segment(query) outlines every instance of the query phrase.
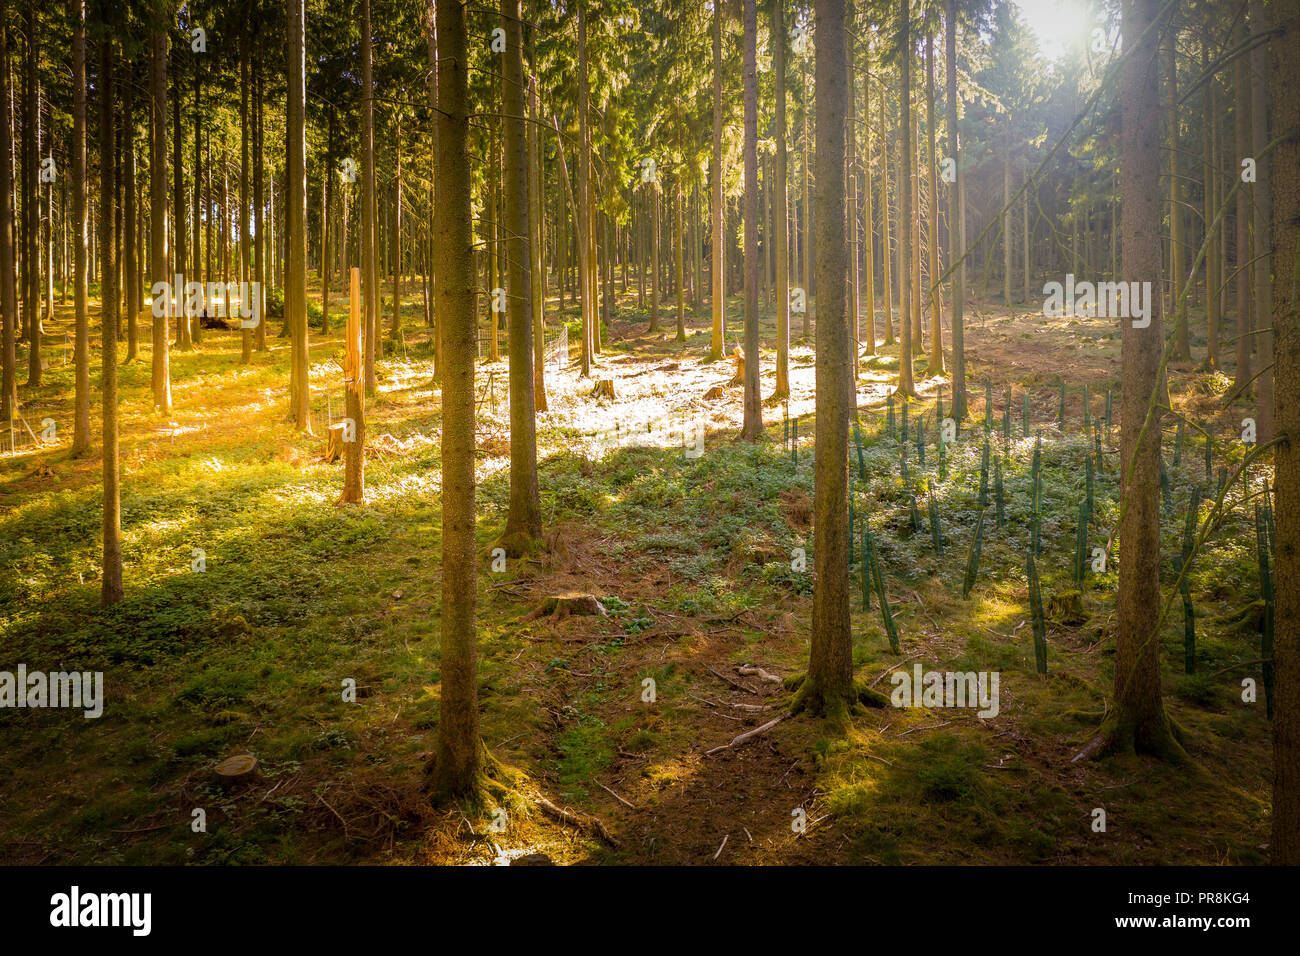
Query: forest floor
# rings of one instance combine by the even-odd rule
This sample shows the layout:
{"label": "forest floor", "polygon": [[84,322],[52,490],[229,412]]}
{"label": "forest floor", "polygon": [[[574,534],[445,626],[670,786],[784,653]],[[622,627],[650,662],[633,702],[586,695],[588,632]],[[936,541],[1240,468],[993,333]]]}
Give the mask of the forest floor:
{"label": "forest floor", "polygon": [[[750,663],[782,678],[806,667],[812,594],[813,364],[810,338],[795,337],[788,416],[799,416],[797,463],[786,439],[786,407],[768,403],[764,443],[735,443],[743,406],[730,359],[709,364],[707,307],[676,343],[671,306],[652,335],[634,292],[622,296],[593,377],[613,379],[615,399],[593,398],[576,365],[546,368],[549,410],[537,417],[545,548],[496,572],[491,552],[508,504],[507,361],[479,363],[479,633],[482,736],[495,756],[527,775],[525,789],[602,820],[617,847],[544,817],[534,805],[432,810],[421,787],[437,730],[440,566],[439,393],[418,303],[408,304],[403,337],[378,364],[379,393],[367,401],[366,504],[338,507],[343,465],[323,463],[325,427],[342,406],[340,304],[324,337],[312,303],[313,435],[296,434],[287,420],[288,342],[269,319],[266,350],[241,367],[238,332],[207,331],[194,352],[171,351],[174,412],[160,417],[150,401],[148,311],[141,315],[142,358],[120,369],[125,602],[99,609],[100,459],[71,459],[72,364],[61,364],[70,306],[46,323],[46,384],[22,397],[27,422],[56,421],[57,439],[0,456],[0,669],[104,671],[105,714],[0,709],[0,863],[500,863],[538,852],[562,864],[1264,863],[1267,853],[1272,745],[1263,702],[1242,703],[1242,677],[1259,678],[1259,591],[1253,511],[1241,491],[1195,567],[1196,674],[1184,676],[1182,605],[1175,600],[1162,635],[1167,707],[1187,733],[1190,768],[1130,756],[1071,762],[1097,728],[1113,680],[1116,569],[1091,575],[1074,601],[1075,518],[1084,489],[1083,385],[1090,385],[1094,421],[1114,388],[1116,427],[1106,432],[1089,546],[1104,545],[1117,515],[1119,332],[1109,320],[1045,319],[1036,308],[972,307],[967,322],[971,414],[939,477],[934,410],[939,388],[950,410],[951,382],[916,365],[928,446],[923,467],[910,447],[909,466],[937,501],[945,548],[935,553],[924,499],[917,533],[883,407],[899,362],[893,345],[864,360],[858,387],[865,480],[851,451],[855,512],[869,516],[902,649],[891,653],[877,603],[852,595],[855,673],[889,694],[891,668],[999,672],[998,715],[938,707],[867,710],[846,728],[799,716],[732,748],[708,752],[772,719],[788,693],[737,668]],[[1048,615],[1048,677],[1036,675],[1025,571],[1033,445],[1020,421],[1026,393],[1032,431],[1043,435],[1042,578]],[[1240,410],[1223,407],[1228,378],[1183,367],[1171,376],[1171,403],[1195,422],[1216,424],[1215,467],[1241,459]],[[969,599],[960,594],[977,519],[986,378],[993,394],[993,453],[1005,457],[1006,525],[986,519],[979,573]],[[1164,438],[1170,478],[1162,546],[1172,564],[1193,485],[1206,481],[1199,437],[1176,450],[1172,425]],[[608,615],[527,618],[544,598],[571,590],[597,595]],[[238,752],[257,755],[261,779],[228,791],[215,784],[213,763]],[[707,425],[703,454],[692,458],[681,447],[697,420]],[[740,298],[729,301],[728,353],[739,335]],[[774,390],[773,353],[763,351],[762,394]],[[93,435],[99,440],[98,358],[93,361]],[[1061,376],[1068,387],[1065,429],[1057,429]],[[1011,389],[1011,438],[1001,435],[1006,389]],[[795,548],[807,548],[808,570],[792,570]],[[345,704],[341,687],[355,679],[358,701]],[[204,809],[207,832],[194,832],[195,809]]]}

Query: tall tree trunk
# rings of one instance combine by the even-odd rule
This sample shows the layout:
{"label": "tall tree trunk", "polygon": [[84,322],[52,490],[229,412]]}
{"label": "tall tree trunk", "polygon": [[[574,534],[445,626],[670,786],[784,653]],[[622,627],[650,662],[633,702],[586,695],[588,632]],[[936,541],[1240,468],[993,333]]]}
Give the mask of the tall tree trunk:
{"label": "tall tree trunk", "polygon": [[432,782],[434,792],[446,799],[475,791],[482,765],[477,692],[474,430],[474,366],[476,351],[473,284],[474,280],[470,195],[468,59],[464,6],[454,2],[438,2],[436,9],[438,61],[437,163],[439,214],[436,236],[436,283],[438,331],[443,341],[442,504],[442,583],[440,627],[441,698],[437,749]]}
{"label": "tall tree trunk", "polygon": [[[1253,201],[1254,301],[1261,369],[1256,384],[1257,406],[1257,441],[1271,441],[1275,434],[1273,372],[1270,368],[1272,351],[1273,250],[1271,246],[1273,205],[1273,160],[1265,151],[1270,138],[1269,117],[1271,95],[1269,49],[1261,44],[1251,52],[1252,92],[1252,155],[1257,159],[1256,182],[1250,189]],[[1266,34],[1271,26],[1269,5],[1261,4],[1252,8],[1254,34]]]}
{"label": "tall tree trunk", "polygon": [[306,288],[306,222],[305,33],[303,0],[288,0],[286,59],[288,94],[286,114],[287,161],[286,176],[286,221],[287,257],[285,283],[285,312],[291,340],[290,414],[297,429],[311,434],[309,374],[309,351]]}
{"label": "tall tree trunk", "polygon": [[844,405],[844,379],[849,370],[846,352],[850,342],[844,285],[848,253],[843,227],[845,198],[844,168],[847,71],[844,0],[816,0],[817,221],[820,232],[817,245],[818,288],[821,296],[816,333],[816,418],[814,520],[818,538],[814,556],[815,572],[809,669],[794,707],[843,717],[854,698],[848,576],[848,410]]}
{"label": "tall tree trunk", "polygon": [[390,322],[390,338],[395,340],[400,330],[402,293],[403,252],[402,239],[402,214],[403,210],[402,191],[401,116],[399,111],[394,123],[394,165],[392,246],[393,310]]}
{"label": "tall tree trunk", "polygon": [[[536,25],[530,23],[528,45],[528,97],[529,121],[527,125],[530,220],[531,311],[532,315],[534,404],[537,412],[545,412],[548,408],[545,381],[545,275],[543,259],[545,232],[541,153],[541,128],[539,124],[539,100],[536,74]],[[529,13],[536,15],[537,1],[533,0]],[[626,292],[627,265],[624,259],[624,292]]]}
{"label": "tall tree trunk", "polygon": [[785,0],[772,0],[772,33],[775,104],[774,208],[773,215],[775,255],[775,274],[777,321],[777,362],[774,398],[783,399],[789,397],[790,297],[789,268],[786,84],[786,58],[787,36],[784,10]]}
{"label": "tall tree trunk", "polygon": [[674,214],[674,225],[673,238],[675,265],[676,315],[676,341],[684,343],[687,339],[685,327],[686,285],[683,214],[684,195],[680,174],[675,177]]}
{"label": "tall tree trunk", "polygon": [[651,240],[650,298],[651,302],[649,332],[659,332],[660,286],[660,199],[659,184],[657,179],[648,185],[646,190],[651,208],[650,228]]}
{"label": "tall tree trunk", "polygon": [[527,78],[524,71],[522,9],[521,0],[501,0],[500,12],[506,35],[502,77],[504,144],[506,258],[508,262],[507,315],[509,341],[510,459],[510,500],[502,544],[509,556],[518,557],[530,551],[541,534],[534,397],[533,310],[530,195],[526,101]]}
{"label": "tall tree trunk", "polygon": [[39,189],[37,172],[41,143],[40,84],[38,71],[40,30],[34,0],[27,0],[25,11],[25,74],[23,132],[22,142],[24,155],[22,170],[24,220],[25,224],[23,250],[23,310],[29,344],[28,386],[34,388],[42,385],[42,326],[39,315],[40,266],[39,239]]}
{"label": "tall tree trunk", "polygon": [[859,197],[858,152],[856,126],[856,82],[854,77],[853,0],[846,0],[846,19],[851,28],[845,30],[847,75],[846,105],[846,152],[845,159],[847,192],[846,213],[846,229],[849,245],[849,261],[846,279],[850,332],[850,365],[851,393],[845,397],[852,414],[856,413],[856,384],[860,369],[859,357],[860,353],[860,277],[859,260],[861,244],[858,204]]}
{"label": "tall tree trunk", "polygon": [[[759,388],[758,271],[758,213],[759,197],[757,147],[757,0],[744,0],[744,50],[743,54],[744,116],[743,148],[745,181],[744,204],[744,381],[743,422],[740,438],[754,442],[762,436],[762,412]],[[843,212],[836,222],[843,223]],[[842,28],[839,41],[843,44]]]}
{"label": "tall tree trunk", "polygon": [[[1249,396],[1252,374],[1252,351],[1253,345],[1251,299],[1251,194],[1246,188],[1238,188],[1236,203],[1236,363],[1234,387],[1244,398]],[[1250,65],[1248,56],[1239,56],[1234,63],[1234,84],[1235,148],[1237,157],[1250,157],[1252,138],[1251,93]],[[1232,44],[1238,46],[1246,42],[1244,17],[1238,17]]]}
{"label": "tall tree trunk", "polygon": [[1122,35],[1134,39],[1121,72],[1121,138],[1122,282],[1150,283],[1150,322],[1146,327],[1137,327],[1132,320],[1122,320],[1121,447],[1123,508],[1120,524],[1118,631],[1114,677],[1114,705],[1102,735],[1116,749],[1174,757],[1182,754],[1165,712],[1161,695],[1160,644],[1156,628],[1160,607],[1160,408],[1149,408],[1157,399],[1163,338],[1162,298],[1158,293],[1162,261],[1161,238],[1159,84],[1159,32],[1148,28],[1156,18],[1162,0],[1124,0]]}
{"label": "tall tree trunk", "polygon": [[901,229],[899,239],[901,257],[900,282],[900,295],[902,312],[899,338],[900,346],[899,374],[897,391],[903,396],[916,396],[913,380],[913,341],[912,322],[920,322],[920,317],[913,315],[911,294],[912,258],[915,254],[912,200],[912,176],[913,154],[911,139],[911,69],[910,0],[902,0],[900,47],[902,51],[901,74],[900,148],[901,164],[898,182],[901,204],[899,220]]}
{"label": "tall tree trunk", "polygon": [[[125,260],[127,324],[127,363],[136,361],[139,349],[138,318],[141,308],[140,264],[138,254],[138,227],[139,219],[136,201],[136,176],[134,108],[134,71],[128,66],[125,76],[125,90],[123,96],[124,142],[118,144],[123,156],[126,182],[121,184],[124,192]],[[83,132],[81,155],[83,165],[82,214],[84,218],[84,176],[85,145]],[[84,219],[78,219],[82,226],[82,252],[84,256]],[[73,0],[74,4],[84,4],[84,0]],[[84,98],[82,107],[84,124]]]}
{"label": "tall tree trunk", "polygon": [[110,0],[100,0],[98,31],[100,37],[98,90],[99,94],[99,130],[101,189],[100,243],[105,283],[102,290],[102,475],[103,495],[101,604],[106,607],[120,602],[123,597],[123,582],[119,471],[117,370],[118,288],[113,236],[115,181],[113,74],[112,25],[107,22]]}
{"label": "tall tree trunk", "polygon": [[[1276,706],[1273,723],[1274,761],[1271,855],[1274,865],[1300,865],[1300,443],[1293,437],[1276,447],[1276,588],[1274,665]],[[1273,180],[1272,248],[1276,253],[1276,277],[1272,306],[1278,432],[1287,436],[1300,436],[1300,296],[1300,184],[1293,173]],[[1300,9],[1292,5],[1274,7],[1274,26],[1279,31],[1270,43],[1274,130],[1300,131],[1300,60],[1294,53],[1300,42]],[[1300,140],[1294,135],[1280,144],[1271,157],[1270,168],[1292,171],[1300,168]]]}
{"label": "tall tree trunk", "polygon": [[721,42],[723,13],[721,3],[714,3],[712,22],[713,96],[713,130],[710,172],[711,180],[711,232],[710,239],[711,273],[712,331],[709,359],[713,361],[721,359],[724,351],[725,293],[724,265],[725,259],[723,176],[722,164],[723,94]]}
{"label": "tall tree trunk", "polygon": [[[1003,201],[1002,222],[1003,244],[1003,305],[1009,309],[1012,303],[1011,295],[1013,266],[1011,182],[1011,164],[1009,151],[1003,155]],[[1073,214],[1071,218],[1074,253],[1072,271],[1078,272],[1077,239],[1077,219]]]}
{"label": "tall tree trunk", "polygon": [[1179,135],[1179,121],[1177,86],[1177,29],[1171,24],[1168,34],[1167,77],[1167,114],[1169,142],[1170,262],[1170,313],[1176,323],[1176,360],[1185,362],[1191,359],[1190,344],[1184,303],[1181,298],[1182,284],[1186,278],[1184,274],[1184,215],[1181,197],[1182,192]]}
{"label": "tall tree trunk", "polygon": [[927,14],[926,35],[926,91],[928,151],[929,269],[931,324],[930,351],[927,376],[941,376],[945,374],[943,350],[942,319],[943,310],[940,261],[938,184],[939,161],[937,150],[935,95],[935,50],[934,35],[929,14]]}
{"label": "tall tree trunk", "polygon": [[366,393],[373,394],[377,387],[375,367],[376,351],[380,344],[379,327],[379,294],[377,253],[377,214],[375,180],[373,49],[371,29],[371,0],[362,0],[362,106],[363,118],[362,141],[362,169],[363,173],[361,231],[361,251],[365,308],[364,378]]}
{"label": "tall tree trunk", "polygon": [[[74,273],[73,277],[75,326],[74,357],[75,399],[73,444],[71,452],[74,458],[84,455],[91,449],[90,407],[87,257],[86,238],[86,163],[87,159],[86,0],[70,0],[70,10],[73,26],[72,46],[73,74],[72,204],[75,227],[73,239]],[[8,171],[8,159],[0,153],[0,161]]]}
{"label": "tall tree trunk", "polygon": [[153,319],[151,325],[152,353],[151,379],[154,405],[161,415],[169,415],[172,407],[169,361],[170,337],[168,319],[172,308],[170,298],[160,310],[157,300],[157,283],[165,283],[168,290],[175,278],[171,273],[168,249],[167,89],[168,25],[164,22],[156,24],[151,36],[150,85],[151,131],[150,180],[150,230],[151,284],[154,288]]}
{"label": "tall tree trunk", "polygon": [[893,284],[891,262],[892,255],[890,222],[892,210],[889,201],[889,133],[886,121],[886,84],[881,82],[880,90],[878,137],[880,141],[880,152],[879,200],[881,224],[881,239],[883,319],[885,330],[884,344],[888,346],[895,343],[893,328]]}
{"label": "tall tree trunk", "polygon": [[594,341],[598,319],[596,313],[594,268],[595,264],[594,233],[591,227],[592,212],[591,203],[592,196],[590,158],[588,58],[586,0],[579,0],[578,13],[579,56],[578,69],[579,101],[578,107],[579,117],[578,193],[574,206],[576,230],[580,241],[578,266],[583,323],[582,377],[590,376],[595,354]]}
{"label": "tall tree trunk", "polygon": [[265,190],[263,88],[260,61],[255,60],[251,67],[252,77],[251,106],[254,117],[252,152],[252,165],[253,219],[252,226],[254,279],[256,283],[256,291],[261,307],[261,319],[253,331],[253,342],[255,350],[260,352],[266,349],[265,340],[267,289],[267,282],[270,271],[266,262],[269,249],[267,238],[269,227],[265,213]]}
{"label": "tall tree trunk", "polygon": [[[958,121],[956,31],[956,0],[945,0],[945,37],[946,43],[945,86],[947,106],[947,126],[949,157],[953,162],[956,175],[949,187],[948,205],[949,255],[950,266],[953,270],[951,300],[951,330],[953,357],[953,390],[952,413],[956,421],[964,420],[966,412],[966,366],[964,353],[964,234],[958,223],[964,223],[963,195],[964,185],[960,169]],[[961,266],[953,268],[959,261],[963,262]]]}
{"label": "tall tree trunk", "polygon": [[322,170],[323,188],[323,202],[321,216],[319,273],[322,287],[322,308],[321,335],[328,335],[330,330],[329,318],[330,306],[330,282],[333,269],[331,239],[331,227],[333,223],[333,186],[335,177],[336,149],[336,132],[337,120],[335,107],[331,104],[329,113],[326,155]]}
{"label": "tall tree trunk", "polygon": [[[18,331],[18,311],[16,279],[15,219],[13,169],[13,118],[9,52],[9,26],[7,18],[0,18],[0,310],[3,314],[3,342],[0,351],[0,419],[11,426],[17,415],[16,342]],[[84,393],[88,396],[88,386]]]}
{"label": "tall tree trunk", "polygon": [[864,233],[865,246],[862,256],[865,266],[866,313],[865,350],[867,355],[876,355],[875,288],[875,255],[873,193],[870,174],[872,153],[871,140],[871,117],[869,44],[864,42],[862,67],[863,83],[863,100],[864,152],[865,158],[863,179],[864,219],[865,226]]}
{"label": "tall tree trunk", "polygon": [[182,154],[184,137],[181,122],[181,95],[183,87],[179,68],[180,56],[177,50],[180,44],[173,44],[175,94],[172,100],[173,140],[172,182],[173,188],[173,217],[174,256],[172,263],[172,271],[181,277],[180,287],[172,290],[176,300],[176,321],[177,325],[176,346],[182,352],[192,350],[192,327],[193,318],[189,313],[185,284],[190,279],[188,267],[184,167]]}
{"label": "tall tree trunk", "polygon": [[[210,281],[210,274],[202,270],[202,164],[201,153],[203,138],[203,125],[201,99],[200,61],[195,59],[192,66],[194,75],[194,112],[193,135],[194,141],[192,186],[193,190],[192,215],[192,258],[193,280],[203,282]],[[196,315],[191,321],[193,343],[199,343],[202,339],[202,321]],[[178,162],[177,169],[181,168]]]}
{"label": "tall tree trunk", "polygon": [[[1218,116],[1216,105],[1215,78],[1209,74],[1210,52],[1210,40],[1208,19],[1202,33],[1200,66],[1207,76],[1203,97],[1202,137],[1204,196],[1203,218],[1208,230],[1219,213],[1216,160],[1217,143],[1215,133]],[[1218,236],[1209,231],[1206,237],[1205,277],[1207,312],[1207,349],[1205,368],[1211,370],[1217,367],[1219,360],[1218,338],[1222,314],[1222,266]],[[1221,232],[1224,227],[1220,224],[1214,227]]]}
{"label": "tall tree trunk", "polygon": [[[239,211],[240,283],[249,283],[253,281],[249,230],[250,216],[250,158],[249,125],[250,87],[249,75],[251,58],[249,33],[246,23],[241,31],[240,51],[240,173],[238,207]],[[241,365],[251,364],[253,333],[241,321]],[[253,287],[241,285],[241,297],[260,295],[260,291]],[[241,299],[241,310],[250,304]]]}

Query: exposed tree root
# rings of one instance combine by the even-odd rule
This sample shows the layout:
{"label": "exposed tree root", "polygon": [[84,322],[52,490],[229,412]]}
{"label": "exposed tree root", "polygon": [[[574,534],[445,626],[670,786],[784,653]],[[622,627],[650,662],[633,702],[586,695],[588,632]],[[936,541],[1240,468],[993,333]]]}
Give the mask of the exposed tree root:
{"label": "exposed tree root", "polygon": [[1071,759],[1071,763],[1093,759],[1100,759],[1113,754],[1143,754],[1180,765],[1193,763],[1182,744],[1189,738],[1180,726],[1163,713],[1158,720],[1140,727],[1130,720],[1121,720],[1115,712],[1111,711],[1096,735]]}
{"label": "exposed tree root", "polygon": [[[490,813],[501,807],[526,811],[528,807],[535,806],[544,816],[598,839],[617,850],[621,845],[598,818],[559,807],[536,791],[525,773],[500,762],[484,745],[482,752],[482,766],[475,783],[467,792],[455,796],[441,795],[434,791],[430,795],[435,806],[455,803],[468,812],[477,814]],[[436,755],[427,766],[428,780],[435,780]]]}
{"label": "exposed tree root", "polygon": [[801,673],[787,678],[784,683],[785,688],[794,692],[790,705],[790,714],[804,713],[814,716],[845,720],[852,714],[864,712],[864,708],[882,708],[890,706],[890,699],[863,682],[855,680],[850,695],[846,697],[833,697],[814,691],[806,679],[806,673]]}
{"label": "exposed tree root", "polygon": [[496,543],[496,547],[502,548],[508,558],[516,559],[529,556],[537,552],[542,546],[542,541],[524,531],[505,532]]}
{"label": "exposed tree root", "polygon": [[542,813],[557,822],[575,828],[586,835],[596,837],[615,849],[619,849],[621,845],[598,818],[560,808],[542,796],[538,795],[531,798]]}

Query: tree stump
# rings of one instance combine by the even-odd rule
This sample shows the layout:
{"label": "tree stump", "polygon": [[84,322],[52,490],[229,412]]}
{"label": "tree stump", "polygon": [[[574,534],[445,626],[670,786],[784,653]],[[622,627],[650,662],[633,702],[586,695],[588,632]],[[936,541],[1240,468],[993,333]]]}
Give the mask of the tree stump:
{"label": "tree stump", "polygon": [[733,361],[735,365],[735,374],[730,384],[734,385],[743,384],[745,371],[745,357],[742,349],[737,345],[733,352]]}
{"label": "tree stump", "polygon": [[601,602],[592,594],[578,592],[567,592],[545,598],[539,606],[521,620],[528,621],[549,615],[554,621],[561,621],[571,615],[585,615],[608,616],[608,612]]}
{"label": "tree stump", "polygon": [[214,769],[219,783],[224,787],[228,788],[251,782],[260,779],[257,759],[251,754],[243,754],[228,758],[218,763]]}
{"label": "tree stump", "polygon": [[605,397],[611,400],[615,400],[615,394],[612,380],[608,379],[601,379],[596,382],[594,387],[590,393],[590,397],[600,398]]}
{"label": "tree stump", "polygon": [[324,459],[327,464],[332,464],[336,462],[343,456],[344,444],[342,439],[344,427],[343,422],[337,422],[329,426],[328,433],[328,441]]}

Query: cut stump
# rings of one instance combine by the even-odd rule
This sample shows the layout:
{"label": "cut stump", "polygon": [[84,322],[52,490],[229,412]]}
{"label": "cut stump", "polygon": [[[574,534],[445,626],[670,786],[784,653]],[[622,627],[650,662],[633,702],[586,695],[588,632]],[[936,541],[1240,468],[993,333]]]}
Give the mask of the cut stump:
{"label": "cut stump", "polygon": [[592,594],[577,592],[567,592],[545,598],[539,606],[521,620],[527,621],[550,615],[552,620],[561,621],[571,615],[585,615],[608,616],[608,612],[601,602]]}

